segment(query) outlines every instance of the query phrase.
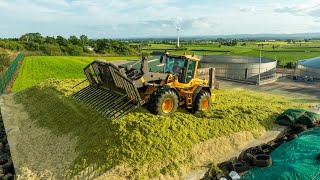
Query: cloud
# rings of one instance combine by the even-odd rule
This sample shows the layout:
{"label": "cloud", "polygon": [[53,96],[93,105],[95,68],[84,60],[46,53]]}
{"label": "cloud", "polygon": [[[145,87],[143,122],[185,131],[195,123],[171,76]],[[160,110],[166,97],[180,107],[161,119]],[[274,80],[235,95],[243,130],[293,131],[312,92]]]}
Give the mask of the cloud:
{"label": "cloud", "polygon": [[312,10],[308,12],[309,15],[315,17],[320,17],[320,7],[317,8]]}
{"label": "cloud", "polygon": [[313,1],[309,2],[306,2],[298,4],[290,5],[283,5],[274,9],[274,12],[279,13],[284,13],[301,16],[305,16],[320,17],[320,2],[318,1]]}
{"label": "cloud", "polygon": [[308,13],[308,9],[302,7],[296,6],[285,6],[287,7],[283,7],[277,8],[275,9],[274,12],[279,13],[286,13],[296,15],[307,15]]}
{"label": "cloud", "polygon": [[178,17],[181,28],[181,36],[196,35],[252,33],[271,33],[296,30],[303,30],[306,24],[311,24],[315,22],[316,17],[320,17],[320,4],[319,0],[291,0],[277,1],[279,0],[257,1],[239,1],[237,2],[229,0],[219,1],[204,1],[160,0],[67,0],[11,0],[13,1],[0,0],[0,10],[1,24],[6,24],[0,28],[0,34],[3,36],[20,35],[29,32],[39,32],[45,35],[60,35],[68,36],[73,34],[77,35],[86,34],[92,38],[155,36],[175,35],[176,18]]}
{"label": "cloud", "polygon": [[242,12],[256,12],[256,7],[252,6],[248,6],[250,7],[241,7],[240,10]]}

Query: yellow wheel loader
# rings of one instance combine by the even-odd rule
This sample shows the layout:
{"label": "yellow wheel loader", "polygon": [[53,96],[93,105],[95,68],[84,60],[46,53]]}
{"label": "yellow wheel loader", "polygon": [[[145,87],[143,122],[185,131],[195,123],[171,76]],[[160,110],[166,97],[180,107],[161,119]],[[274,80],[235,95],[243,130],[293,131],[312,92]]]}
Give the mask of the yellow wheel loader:
{"label": "yellow wheel loader", "polygon": [[119,119],[128,112],[138,107],[146,104],[149,111],[158,115],[168,116],[173,114],[177,110],[178,106],[186,108],[189,112],[193,113],[197,111],[209,111],[214,97],[211,91],[213,84],[213,68],[208,69],[208,79],[203,79],[197,78],[197,71],[200,60],[192,55],[175,56],[167,54],[161,57],[159,66],[164,66],[161,71],[154,72],[150,71],[148,60],[142,57],[140,69],[135,69],[130,66],[125,67],[98,60],[93,62],[84,68],[84,72],[90,85],[74,94],[73,97],[86,103],[94,108],[108,118]]}

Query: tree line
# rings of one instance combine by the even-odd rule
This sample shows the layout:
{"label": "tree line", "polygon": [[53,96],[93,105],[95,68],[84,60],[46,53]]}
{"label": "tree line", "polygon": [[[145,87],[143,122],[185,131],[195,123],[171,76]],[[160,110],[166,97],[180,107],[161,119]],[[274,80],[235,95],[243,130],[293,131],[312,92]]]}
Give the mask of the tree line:
{"label": "tree line", "polygon": [[138,53],[135,47],[131,47],[128,42],[124,42],[117,40],[104,39],[100,39],[96,40],[90,39],[85,35],[81,35],[79,38],[75,36],[70,36],[69,38],[65,38],[61,36],[52,37],[48,36],[44,37],[39,33],[28,33],[23,35],[19,38],[10,38],[0,39],[0,47],[6,49],[14,51],[27,51],[27,53],[41,55],[70,55],[74,56],[86,54],[115,55],[130,55]]}

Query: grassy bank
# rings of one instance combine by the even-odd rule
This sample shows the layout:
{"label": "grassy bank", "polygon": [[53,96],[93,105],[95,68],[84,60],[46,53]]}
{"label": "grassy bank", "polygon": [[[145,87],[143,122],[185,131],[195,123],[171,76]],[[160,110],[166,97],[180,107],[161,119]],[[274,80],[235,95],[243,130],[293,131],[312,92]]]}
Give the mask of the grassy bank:
{"label": "grassy bank", "polygon": [[80,80],[86,78],[83,72],[83,68],[94,60],[96,59],[111,60],[126,60],[139,59],[139,57],[130,56],[108,57],[96,57],[74,56],[30,56],[25,58],[20,69],[18,76],[13,86],[12,90],[13,92],[25,89],[50,78],[61,79],[68,79],[72,78],[75,79],[79,78]]}
{"label": "grassy bank", "polygon": [[7,50],[0,48],[0,78],[3,75],[11,64],[14,59],[18,53]]}
{"label": "grassy bank", "polygon": [[144,108],[139,108],[117,121],[106,120],[93,110],[88,108],[82,103],[69,98],[71,87],[80,80],[50,80],[15,94],[15,102],[23,104],[31,119],[36,126],[49,130],[54,134],[60,136],[68,135],[77,139],[76,151],[78,155],[68,174],[75,174],[94,164],[98,171],[105,171],[120,166],[128,167],[123,171],[128,178],[148,178],[171,173],[176,171],[183,166],[192,164],[197,157],[190,153],[190,149],[201,142],[233,133],[246,131],[258,135],[260,131],[274,127],[274,120],[282,111],[290,107],[305,107],[306,104],[295,103],[288,98],[245,90],[220,90],[216,92],[217,99],[209,113],[198,113],[194,115],[187,112],[183,109],[179,109],[172,117],[165,117],[153,115]]}

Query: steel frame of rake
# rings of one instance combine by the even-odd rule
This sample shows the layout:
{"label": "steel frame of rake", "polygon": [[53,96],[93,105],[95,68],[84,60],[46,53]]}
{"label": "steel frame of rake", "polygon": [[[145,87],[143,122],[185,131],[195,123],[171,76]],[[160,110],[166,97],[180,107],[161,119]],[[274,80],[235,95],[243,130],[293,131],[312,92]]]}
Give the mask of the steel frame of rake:
{"label": "steel frame of rake", "polygon": [[132,98],[128,101],[127,100],[127,94],[123,95],[123,96],[104,90],[97,88],[91,85],[89,85],[71,96],[75,99],[83,102],[91,108],[92,108],[99,112],[103,116],[108,118],[109,119],[117,120],[119,119],[126,114],[131,111],[140,106],[132,103],[132,102],[136,99]]}

